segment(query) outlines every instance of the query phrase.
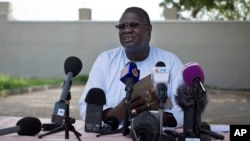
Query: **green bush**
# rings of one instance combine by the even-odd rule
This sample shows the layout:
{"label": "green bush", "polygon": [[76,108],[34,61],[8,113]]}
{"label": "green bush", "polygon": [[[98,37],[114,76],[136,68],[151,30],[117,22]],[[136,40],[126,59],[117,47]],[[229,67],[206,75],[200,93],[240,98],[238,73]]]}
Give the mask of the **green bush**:
{"label": "green bush", "polygon": [[[21,78],[13,77],[8,75],[0,74],[0,91],[3,90],[10,89],[14,89],[28,87],[34,86],[49,85],[55,85],[63,83],[64,79],[58,78]],[[88,77],[87,75],[80,75],[74,78],[73,79],[73,83],[76,84],[86,84]]]}
{"label": "green bush", "polygon": [[75,76],[77,77],[73,78],[73,83],[76,84],[81,84],[85,85],[88,79],[88,75],[78,75],[80,76]]}

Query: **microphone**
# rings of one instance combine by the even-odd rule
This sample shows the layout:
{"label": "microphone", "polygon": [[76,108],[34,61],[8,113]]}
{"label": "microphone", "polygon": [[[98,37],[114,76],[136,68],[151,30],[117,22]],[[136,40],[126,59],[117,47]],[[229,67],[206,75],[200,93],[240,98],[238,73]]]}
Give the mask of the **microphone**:
{"label": "microphone", "polygon": [[160,61],[156,63],[155,67],[154,67],[151,75],[151,79],[154,89],[156,92],[156,96],[158,97],[159,105],[160,105],[159,112],[159,119],[160,125],[159,124],[160,131],[159,129],[160,137],[160,141],[163,136],[162,135],[163,117],[163,113],[165,102],[166,104],[167,94],[167,86],[169,82],[169,73],[170,73],[166,66],[164,62]]}
{"label": "microphone", "polygon": [[201,115],[205,108],[208,102],[206,92],[204,87],[202,83],[204,82],[204,74],[202,69],[197,62],[190,62],[186,64],[185,64],[182,71],[183,79],[185,83],[186,84],[179,85],[181,86],[177,89],[177,93],[176,100],[177,102],[183,110],[184,112],[184,131],[185,137],[190,138],[195,138],[193,137],[199,138],[200,136],[201,124]]}
{"label": "microphone", "polygon": [[[182,109],[184,112],[184,109],[191,108],[193,108],[194,102],[195,96],[194,98],[194,93],[193,89],[188,86],[188,85],[184,83],[180,85],[177,89],[177,95],[175,97],[176,102]],[[199,102],[200,100],[199,106],[200,107],[198,107],[200,112],[203,113],[205,110],[206,106],[208,103],[208,99],[207,95],[203,95],[205,96],[200,97]]]}
{"label": "microphone", "polygon": [[132,137],[134,141],[157,141],[159,136],[159,123],[156,117],[152,113],[148,111],[144,111],[136,116],[135,118],[132,122]]}
{"label": "microphone", "polygon": [[[180,97],[176,99],[177,104],[185,106],[182,108],[188,107],[190,108],[185,108],[193,112],[192,118],[193,118],[192,122],[193,126],[189,123],[191,118],[191,114],[184,110],[184,127],[184,131],[188,132],[193,131],[193,132],[196,137],[200,137],[200,133],[207,134],[217,139],[222,139],[225,137],[221,135],[216,133],[209,130],[203,129],[201,125],[201,115],[205,109],[206,106],[208,102],[208,97],[207,99],[206,91],[203,85],[204,81],[204,73],[202,69],[198,63],[194,62],[190,62],[186,64],[185,64],[183,69],[182,71],[183,79],[187,86],[183,85],[184,86],[180,86],[180,88],[177,93],[180,93],[176,95]],[[186,92],[186,95],[191,95],[191,96],[190,99],[186,97],[180,98],[181,96],[185,95]],[[191,105],[188,102],[193,103],[192,108],[186,105]],[[187,103],[188,99],[192,101],[193,102],[188,101]],[[190,137],[187,133],[186,136]],[[186,101],[186,102],[183,101],[187,100]],[[190,128],[193,127],[192,129]]]}
{"label": "microphone", "polygon": [[130,130],[129,127],[130,123],[129,118],[131,118],[130,115],[130,110],[129,106],[131,98],[132,93],[134,89],[134,84],[138,82],[139,80],[140,71],[137,68],[136,64],[133,62],[128,62],[125,67],[122,71],[120,80],[126,85],[125,88],[126,93],[125,102],[124,102],[126,106],[125,114],[124,118],[123,127],[123,134],[124,136],[128,135]]}
{"label": "microphone", "polygon": [[[184,112],[184,122],[183,129],[185,137],[191,137],[189,138],[195,137],[194,131],[195,125],[197,121],[193,121],[197,118],[194,116],[198,115],[201,115],[205,110],[206,104],[207,106],[208,100],[207,95],[203,95],[199,100],[199,106],[195,107],[197,105],[193,104],[195,103],[195,97],[193,89],[186,84],[184,83],[177,88],[177,94],[175,97],[176,102],[181,108]],[[200,112],[198,113],[194,114],[196,113],[194,112]],[[195,110],[195,108],[199,108]]]}
{"label": "microphone", "polygon": [[38,119],[34,117],[25,117],[21,119],[16,123],[16,126],[3,129],[0,129],[0,135],[10,134],[12,133],[16,133],[16,131],[18,135],[27,136],[33,136],[37,134],[41,131],[41,121]]}
{"label": "microphone", "polygon": [[167,86],[169,82],[169,75],[170,73],[168,68],[166,67],[164,62],[160,61],[159,62],[158,61],[152,71],[151,78],[152,83],[154,88],[156,91],[156,95],[158,98],[160,102],[160,107],[163,108],[164,108],[164,106],[167,96]]}
{"label": "microphone", "polygon": [[204,81],[204,73],[202,69],[198,63],[194,62],[190,62],[190,63],[185,64],[182,72],[183,74],[183,79],[186,84],[191,87],[197,89],[198,92],[205,95],[206,91],[203,85]]}
{"label": "microphone", "polygon": [[[193,89],[193,109],[189,108],[191,111],[189,113],[193,112],[193,117],[192,115],[193,121],[193,132],[196,137],[199,137],[200,133],[200,129],[201,117],[201,111],[198,111],[202,109],[200,109],[201,101],[202,97],[205,97],[206,96],[206,92],[204,87],[202,83],[204,82],[204,74],[202,69],[197,62],[190,62],[186,64],[185,64],[182,71],[183,77],[183,79],[186,84],[187,85]],[[191,129],[189,129],[190,131],[191,133]],[[184,120],[186,120],[185,117]],[[187,111],[186,113],[188,113]]]}
{"label": "microphone", "polygon": [[[209,100],[208,99],[207,95],[201,95],[203,96],[199,98],[199,106],[196,106],[195,103],[195,99],[194,90],[186,84],[184,83],[177,88],[177,94],[175,97],[176,102],[181,108],[184,112],[184,123],[183,127],[184,137],[187,138],[193,138],[199,136],[196,134],[200,134],[200,133],[204,134],[208,134],[213,137],[217,139],[223,140],[224,138],[225,137],[221,135],[210,130],[209,125],[207,125],[204,123],[197,123],[199,119],[199,117],[198,118],[194,116],[199,116],[205,111],[206,105],[207,105]],[[209,129],[204,129],[204,127],[208,128]],[[195,131],[198,130],[200,131]]]}
{"label": "microphone", "polygon": [[82,63],[80,59],[74,56],[70,56],[72,57],[68,57],[65,61],[64,66],[64,71],[67,76],[66,75],[66,80],[64,82],[63,89],[60,99],[61,101],[65,101],[67,98],[69,88],[70,90],[71,82],[72,78],[78,75],[80,72],[82,68]]}
{"label": "microphone", "polygon": [[85,123],[85,131],[88,132],[93,132],[98,133],[101,127],[103,112],[103,105],[106,104],[106,99],[105,94],[103,90],[99,88],[93,88],[89,90],[85,99],[85,101],[87,104],[86,112]]}
{"label": "microphone", "polygon": [[72,78],[78,75],[80,72],[82,68],[82,63],[80,59],[74,56],[71,56],[66,59],[64,63],[64,70],[66,75],[66,79],[64,80],[63,89],[61,94],[60,99],[59,101],[55,103],[54,109],[52,117],[52,122],[58,124],[62,124],[62,123],[67,111],[67,106],[69,105],[65,102],[69,99],[70,99],[70,94],[69,96],[70,90],[69,92],[72,82]]}
{"label": "microphone", "polygon": [[133,90],[134,84],[138,82],[139,80],[140,71],[137,68],[136,64],[133,62],[128,62],[125,67],[122,71],[121,73],[121,77],[120,80],[126,85],[125,90],[128,92],[126,97],[129,99],[131,98],[131,95]]}

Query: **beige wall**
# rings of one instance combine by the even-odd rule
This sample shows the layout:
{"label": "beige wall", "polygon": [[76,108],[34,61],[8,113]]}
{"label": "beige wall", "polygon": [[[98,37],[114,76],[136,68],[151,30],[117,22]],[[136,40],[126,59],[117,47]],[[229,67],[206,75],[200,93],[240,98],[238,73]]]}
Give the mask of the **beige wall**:
{"label": "beige wall", "polygon": [[[86,20],[61,22],[51,21],[44,22],[20,21],[6,20],[6,14],[0,14],[0,72],[16,76],[27,77],[65,77],[63,66],[66,58],[73,55],[78,57],[82,60],[83,66],[81,74],[88,74],[93,63],[98,54],[103,51],[109,49],[119,46],[118,32],[113,26],[118,22],[102,22]],[[195,61],[201,65],[205,73],[205,82],[206,84],[223,88],[241,88],[250,89],[250,67],[248,58],[250,55],[250,22],[199,22],[177,21],[152,21],[153,29],[151,44],[171,51],[180,56],[184,63]]]}

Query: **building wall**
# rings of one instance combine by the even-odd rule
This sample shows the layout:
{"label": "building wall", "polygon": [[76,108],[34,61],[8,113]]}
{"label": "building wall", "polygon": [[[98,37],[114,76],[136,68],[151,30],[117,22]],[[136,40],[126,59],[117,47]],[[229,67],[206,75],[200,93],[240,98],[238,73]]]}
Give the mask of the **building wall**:
{"label": "building wall", "polygon": [[[65,77],[64,68],[64,62],[67,57],[72,56],[78,56],[82,61],[83,66],[81,74],[88,74],[94,61],[100,52],[119,46],[118,32],[113,26],[118,23],[114,21],[103,22],[87,20],[62,22],[52,21],[41,22],[35,21],[20,21],[8,20],[8,16],[0,12],[0,73],[23,77]],[[250,22],[201,22],[179,21],[152,21],[153,29],[152,34],[151,45],[153,45],[168,50],[176,54],[186,63],[193,61],[198,62],[204,70],[205,76],[205,84],[222,88],[245,89],[250,89],[250,67],[248,59],[250,55]]]}

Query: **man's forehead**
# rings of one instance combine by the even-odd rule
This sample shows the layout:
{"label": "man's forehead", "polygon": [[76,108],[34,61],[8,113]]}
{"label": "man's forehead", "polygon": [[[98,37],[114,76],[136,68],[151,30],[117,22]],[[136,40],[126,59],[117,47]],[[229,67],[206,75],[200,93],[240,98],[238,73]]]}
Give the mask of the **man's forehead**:
{"label": "man's forehead", "polygon": [[125,12],[120,19],[119,22],[140,22],[142,18],[143,17],[141,17],[135,12]]}

